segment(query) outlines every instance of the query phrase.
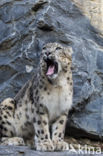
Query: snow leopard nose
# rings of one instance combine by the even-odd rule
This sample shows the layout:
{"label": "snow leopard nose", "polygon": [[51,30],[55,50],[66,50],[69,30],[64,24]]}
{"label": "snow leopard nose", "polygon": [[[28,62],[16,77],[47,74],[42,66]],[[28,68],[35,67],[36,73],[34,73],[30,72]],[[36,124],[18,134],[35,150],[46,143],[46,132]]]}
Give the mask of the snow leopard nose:
{"label": "snow leopard nose", "polygon": [[45,52],[44,57],[43,58],[45,62],[48,58],[49,60],[51,56],[51,52]]}
{"label": "snow leopard nose", "polygon": [[48,56],[52,53],[50,52],[47,52],[45,53],[47,57]]}

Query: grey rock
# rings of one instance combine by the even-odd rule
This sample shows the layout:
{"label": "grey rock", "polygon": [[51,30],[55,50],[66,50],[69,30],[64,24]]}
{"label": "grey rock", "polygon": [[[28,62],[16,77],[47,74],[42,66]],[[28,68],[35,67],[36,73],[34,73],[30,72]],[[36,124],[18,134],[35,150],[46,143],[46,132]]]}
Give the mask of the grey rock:
{"label": "grey rock", "polygon": [[88,156],[92,154],[95,156],[96,155],[96,156],[99,155],[103,155],[102,152],[100,154],[98,150],[97,153],[95,152],[91,153],[93,152],[90,153],[90,151],[88,154],[84,151],[80,152],[82,151],[76,151],[76,149],[74,153],[73,150],[69,151],[59,152],[41,152],[32,150],[27,147],[24,147],[20,146],[22,147],[18,146],[20,147],[16,146],[1,146],[0,149],[0,156],[4,156],[2,155],[7,156],[49,156],[47,155],[52,156],[65,156],[63,155],[67,156],[71,155],[73,156],[78,155],[76,156],[82,155],[80,156],[89,155]]}
{"label": "grey rock", "polygon": [[[32,75],[37,67],[39,62],[39,58],[42,46],[44,44],[48,42],[55,42],[55,41],[67,46],[72,46],[73,50],[73,62],[72,66],[74,86],[73,108],[70,112],[67,125],[66,131],[67,135],[72,135],[76,137],[88,137],[94,139],[103,139],[103,74],[103,40],[100,36],[97,30],[91,25],[89,20],[84,16],[71,0],[65,1],[66,0],[59,1],[61,0],[23,0],[19,1],[9,0],[1,0],[0,3],[0,101],[7,97],[14,97],[25,82],[30,79]],[[29,66],[31,70],[26,70]]]}
{"label": "grey rock", "polygon": [[34,3],[33,8],[32,6],[32,10],[36,12],[38,10],[46,3],[48,3],[48,0],[36,0]]}

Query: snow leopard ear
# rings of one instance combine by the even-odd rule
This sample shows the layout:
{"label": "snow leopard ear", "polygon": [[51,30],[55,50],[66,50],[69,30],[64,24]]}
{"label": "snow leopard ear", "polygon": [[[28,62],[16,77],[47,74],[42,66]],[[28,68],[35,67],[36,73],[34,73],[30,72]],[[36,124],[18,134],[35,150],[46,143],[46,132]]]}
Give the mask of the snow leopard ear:
{"label": "snow leopard ear", "polygon": [[72,60],[72,54],[73,52],[72,47],[65,47],[64,52],[65,56],[71,60]]}

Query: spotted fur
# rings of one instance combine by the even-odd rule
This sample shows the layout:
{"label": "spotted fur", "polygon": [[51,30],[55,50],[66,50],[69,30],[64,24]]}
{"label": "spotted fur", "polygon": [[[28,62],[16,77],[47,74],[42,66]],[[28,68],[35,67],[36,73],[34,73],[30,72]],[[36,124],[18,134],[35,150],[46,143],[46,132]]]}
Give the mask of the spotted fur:
{"label": "spotted fur", "polygon": [[[3,101],[0,106],[0,136],[2,145],[27,145],[33,147],[37,150],[41,151],[68,150],[68,144],[64,140],[65,128],[68,112],[72,105],[73,83],[72,78],[71,65],[72,61],[71,56],[72,51],[70,47],[64,47],[57,43],[47,43],[43,48],[41,55],[39,68],[31,80],[28,81],[19,92],[14,99],[8,98]],[[51,126],[51,132],[48,130]]]}

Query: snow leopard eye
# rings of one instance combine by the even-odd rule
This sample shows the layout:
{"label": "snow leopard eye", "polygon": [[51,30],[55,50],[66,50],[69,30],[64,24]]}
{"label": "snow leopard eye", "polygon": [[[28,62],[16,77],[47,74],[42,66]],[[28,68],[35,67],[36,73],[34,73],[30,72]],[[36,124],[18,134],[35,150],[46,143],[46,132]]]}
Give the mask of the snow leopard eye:
{"label": "snow leopard eye", "polygon": [[61,47],[57,47],[56,50],[58,50],[63,49]]}
{"label": "snow leopard eye", "polygon": [[43,50],[47,49],[45,48],[47,47],[43,47]]}

